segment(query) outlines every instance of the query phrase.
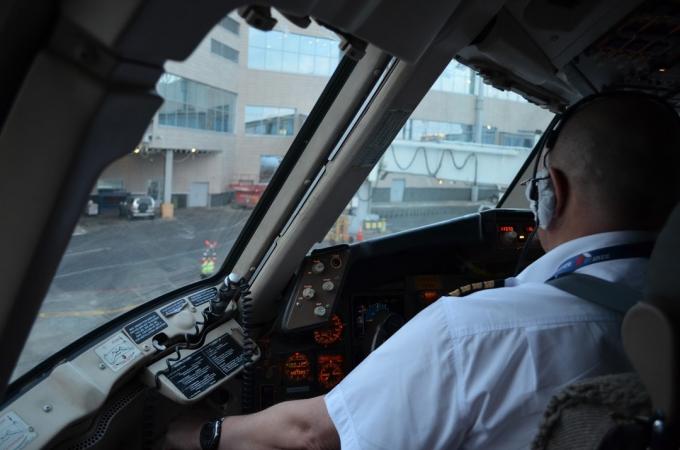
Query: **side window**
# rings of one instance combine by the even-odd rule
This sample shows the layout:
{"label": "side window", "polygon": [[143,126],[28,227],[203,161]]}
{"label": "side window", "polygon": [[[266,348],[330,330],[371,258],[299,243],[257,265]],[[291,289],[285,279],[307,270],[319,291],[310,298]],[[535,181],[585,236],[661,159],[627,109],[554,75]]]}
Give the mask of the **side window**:
{"label": "side window", "polygon": [[13,374],[15,379],[75,340],[116,317],[163,294],[216,275],[281,162],[339,62],[339,40],[333,32],[314,24],[303,30],[276,13],[277,27],[268,33],[253,29],[239,17],[226,16],[211,30],[189,58],[182,62],[168,61],[156,87],[164,101],[150,123],[140,142],[125,155],[105,168],[91,190],[90,195]]}
{"label": "side window", "polygon": [[354,242],[411,229],[494,207],[529,155],[534,145],[552,117],[552,113],[528,102],[516,93],[501,91],[485,84],[479,76],[467,67],[452,61],[431,88],[323,240],[321,246]]}

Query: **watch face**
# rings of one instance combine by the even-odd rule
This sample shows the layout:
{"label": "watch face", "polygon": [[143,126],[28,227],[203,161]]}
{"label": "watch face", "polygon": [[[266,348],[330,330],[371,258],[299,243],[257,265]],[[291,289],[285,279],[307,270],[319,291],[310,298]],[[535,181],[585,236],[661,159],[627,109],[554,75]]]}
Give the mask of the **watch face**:
{"label": "watch face", "polygon": [[215,419],[206,423],[202,428],[200,434],[200,445],[202,450],[212,450],[217,449],[219,441],[221,429],[221,419]]}

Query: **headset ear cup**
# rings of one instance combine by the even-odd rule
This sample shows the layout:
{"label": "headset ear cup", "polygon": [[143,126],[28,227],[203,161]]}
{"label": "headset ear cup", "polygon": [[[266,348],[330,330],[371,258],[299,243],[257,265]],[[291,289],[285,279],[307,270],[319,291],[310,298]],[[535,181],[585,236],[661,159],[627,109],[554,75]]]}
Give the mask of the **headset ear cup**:
{"label": "headset ear cup", "polygon": [[538,188],[537,181],[532,179],[531,184],[529,196],[530,200],[534,201],[538,201]]}
{"label": "headset ear cup", "polygon": [[537,217],[540,228],[547,229],[551,223],[555,213],[555,197],[553,184],[551,178],[544,179],[542,184],[539,188],[537,185],[538,195],[541,201],[537,201]]}

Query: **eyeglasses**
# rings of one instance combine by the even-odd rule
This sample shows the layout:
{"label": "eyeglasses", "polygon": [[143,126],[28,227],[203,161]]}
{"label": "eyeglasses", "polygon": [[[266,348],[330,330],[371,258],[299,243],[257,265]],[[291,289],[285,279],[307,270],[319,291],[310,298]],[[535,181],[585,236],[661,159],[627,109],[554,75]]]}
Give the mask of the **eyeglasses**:
{"label": "eyeglasses", "polygon": [[541,181],[550,179],[551,176],[547,175],[542,177],[533,177],[526,180],[520,183],[522,186],[526,186],[526,194],[527,198],[531,201],[538,202],[539,193],[538,190],[538,182]]}
{"label": "eyeglasses", "polygon": [[521,186],[525,186],[530,183],[545,180],[551,179],[549,175],[546,176],[542,177],[531,177],[521,182],[520,183]]}

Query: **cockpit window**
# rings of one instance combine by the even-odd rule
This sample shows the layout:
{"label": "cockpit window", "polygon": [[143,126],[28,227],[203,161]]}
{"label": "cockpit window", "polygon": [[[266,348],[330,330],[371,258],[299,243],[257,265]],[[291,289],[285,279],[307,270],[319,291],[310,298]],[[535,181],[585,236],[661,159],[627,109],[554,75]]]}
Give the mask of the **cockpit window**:
{"label": "cockpit window", "polygon": [[319,246],[349,243],[410,229],[494,207],[520,169],[552,117],[552,113],[529,102],[516,93],[498,90],[484,83],[480,76],[462,64],[452,61],[436,81],[352,199]]}
{"label": "cockpit window", "polygon": [[218,270],[340,60],[339,39],[331,32],[313,24],[305,30],[297,27],[278,14],[275,30],[266,33],[249,27],[241,18],[231,14],[218,23],[185,62],[168,62],[156,90],[165,99],[137,146],[102,172],[90,195],[13,375],[14,380],[58,350],[120,314],[161,295],[214,274]]}

